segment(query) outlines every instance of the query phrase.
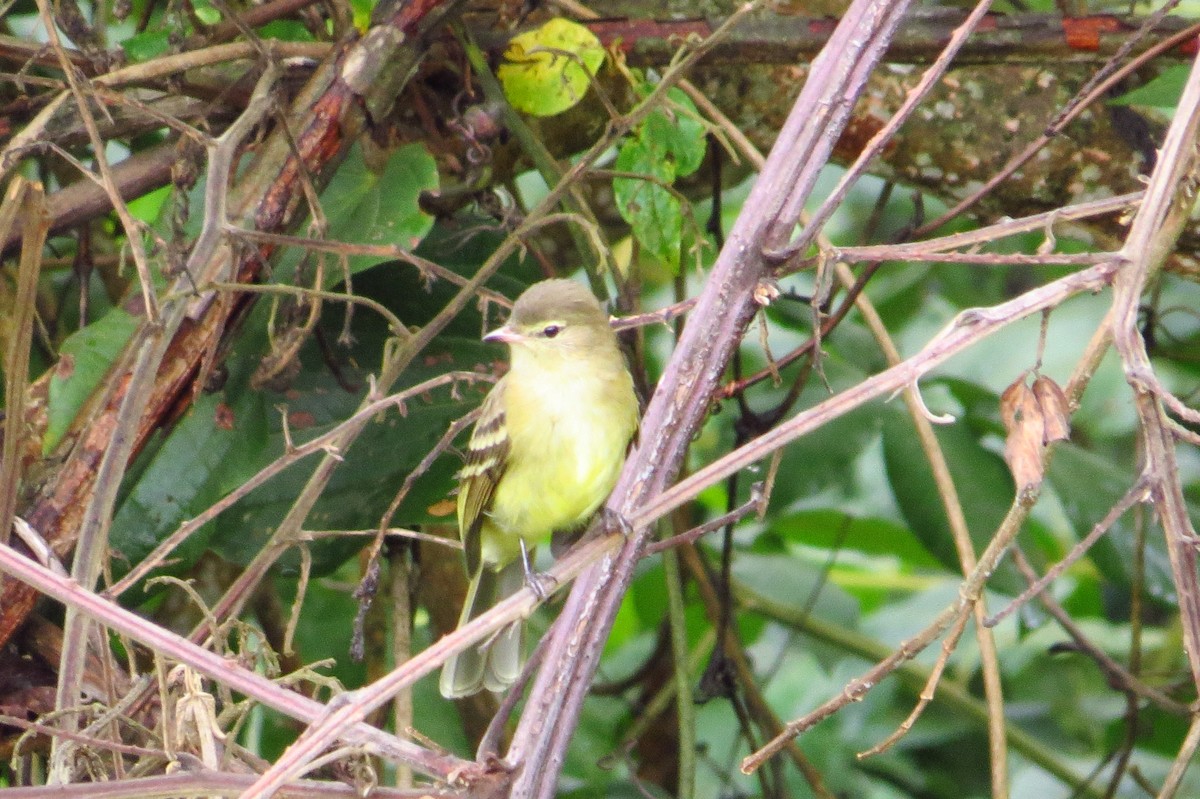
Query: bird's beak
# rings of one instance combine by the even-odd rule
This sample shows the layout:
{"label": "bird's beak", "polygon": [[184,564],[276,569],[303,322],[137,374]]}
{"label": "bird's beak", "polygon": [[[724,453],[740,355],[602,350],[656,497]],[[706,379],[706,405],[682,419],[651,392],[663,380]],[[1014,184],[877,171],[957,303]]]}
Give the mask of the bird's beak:
{"label": "bird's beak", "polygon": [[517,332],[506,325],[489,332],[481,339],[485,342],[512,344],[520,341],[524,338]]}

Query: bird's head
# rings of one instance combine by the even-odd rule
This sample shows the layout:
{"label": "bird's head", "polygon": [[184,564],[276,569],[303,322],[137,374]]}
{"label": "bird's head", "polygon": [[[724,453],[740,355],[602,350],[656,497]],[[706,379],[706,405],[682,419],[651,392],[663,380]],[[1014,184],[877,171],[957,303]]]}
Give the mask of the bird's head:
{"label": "bird's head", "polygon": [[484,341],[509,344],[513,348],[514,360],[526,352],[540,360],[548,357],[583,354],[592,348],[615,346],[615,337],[609,325],[607,316],[588,288],[571,280],[555,279],[540,282],[527,289],[517,300],[507,323],[484,336]]}

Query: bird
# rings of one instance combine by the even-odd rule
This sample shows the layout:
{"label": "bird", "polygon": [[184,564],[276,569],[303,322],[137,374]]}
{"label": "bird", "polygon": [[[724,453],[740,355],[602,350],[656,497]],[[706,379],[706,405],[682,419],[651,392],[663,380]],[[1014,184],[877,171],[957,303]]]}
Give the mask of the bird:
{"label": "bird", "polygon": [[[539,577],[532,568],[534,549],[556,535],[581,530],[611,494],[638,426],[639,405],[632,378],[607,315],[588,287],[568,279],[550,279],[533,284],[518,297],[505,324],[482,337],[485,342],[503,343],[510,349],[509,369],[487,394],[469,440],[464,465],[458,475],[457,519],[469,584],[458,624],[459,628],[528,584],[539,592]],[[523,624],[518,621],[477,645],[449,658],[443,665],[438,688],[445,698],[463,698],[485,689],[499,693],[516,681],[524,664]]]}

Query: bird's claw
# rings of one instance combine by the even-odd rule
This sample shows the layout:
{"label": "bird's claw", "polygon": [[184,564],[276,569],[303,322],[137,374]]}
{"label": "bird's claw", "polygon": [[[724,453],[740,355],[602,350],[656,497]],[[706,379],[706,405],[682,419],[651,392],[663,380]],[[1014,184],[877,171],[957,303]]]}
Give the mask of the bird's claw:
{"label": "bird's claw", "polygon": [[539,601],[545,601],[555,589],[558,585],[558,580],[553,575],[544,572],[528,571],[525,576],[525,581],[528,588],[532,591]]}

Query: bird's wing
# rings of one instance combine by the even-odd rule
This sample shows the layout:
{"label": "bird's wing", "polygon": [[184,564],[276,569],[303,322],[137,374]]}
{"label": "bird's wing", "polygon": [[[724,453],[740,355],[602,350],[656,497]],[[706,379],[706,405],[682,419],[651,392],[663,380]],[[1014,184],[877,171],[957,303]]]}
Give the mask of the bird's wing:
{"label": "bird's wing", "polygon": [[503,396],[506,379],[502,378],[487,395],[482,403],[480,416],[476,423],[469,441],[465,464],[459,474],[460,490],[457,506],[460,535],[464,549],[467,572],[471,576],[479,569],[481,554],[481,526],[492,503],[496,488],[507,466],[510,443],[506,429]]}

